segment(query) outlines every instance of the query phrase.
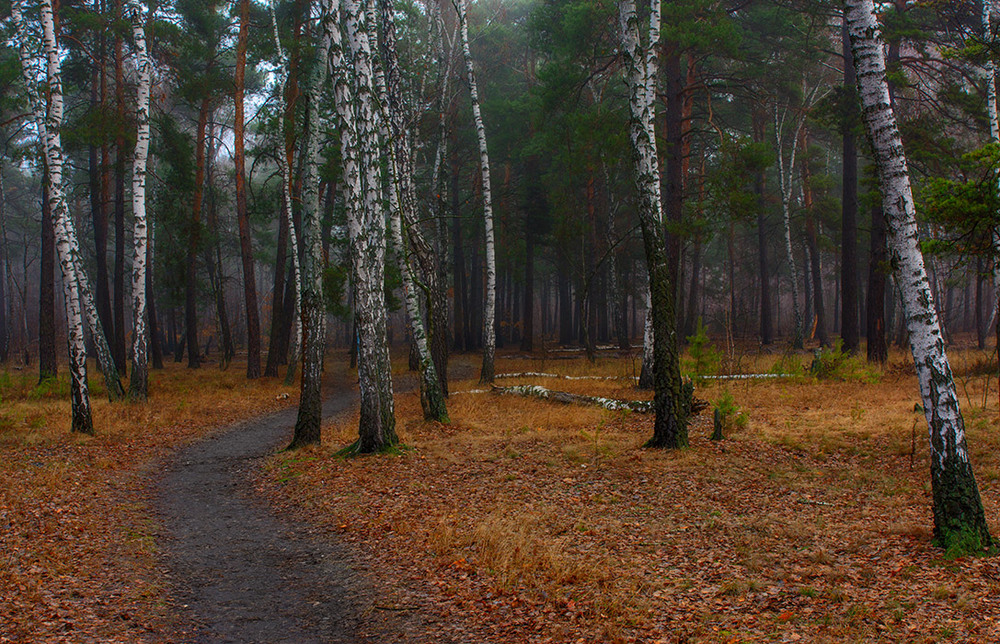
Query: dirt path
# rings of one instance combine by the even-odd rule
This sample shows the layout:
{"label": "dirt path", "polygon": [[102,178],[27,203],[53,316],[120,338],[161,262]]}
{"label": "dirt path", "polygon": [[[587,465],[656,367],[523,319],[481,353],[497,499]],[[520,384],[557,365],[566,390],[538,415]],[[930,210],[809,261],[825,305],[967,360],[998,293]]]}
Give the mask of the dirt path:
{"label": "dirt path", "polygon": [[[171,600],[188,626],[178,636],[183,642],[295,643],[345,643],[400,640],[388,631],[382,615],[366,620],[372,611],[374,593],[348,553],[310,527],[273,514],[262,501],[254,497],[248,478],[264,457],[289,442],[296,412],[294,408],[232,426],[181,451],[170,460],[157,490],[158,508],[167,538],[164,544],[171,588]],[[332,394],[324,405],[324,419],[350,408],[357,398],[353,388],[344,387]]]}

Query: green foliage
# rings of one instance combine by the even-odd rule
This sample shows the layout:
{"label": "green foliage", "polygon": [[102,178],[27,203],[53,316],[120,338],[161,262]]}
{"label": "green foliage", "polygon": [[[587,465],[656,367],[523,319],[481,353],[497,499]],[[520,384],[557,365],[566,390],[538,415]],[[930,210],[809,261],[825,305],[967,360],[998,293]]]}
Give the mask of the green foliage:
{"label": "green foliage", "polygon": [[715,409],[718,413],[724,430],[731,430],[735,428],[744,429],[747,427],[749,420],[748,415],[737,404],[730,391],[724,390],[715,403]]}
{"label": "green foliage", "polygon": [[339,264],[330,264],[324,269],[323,278],[323,292],[326,311],[343,320],[350,318],[351,310],[346,301],[349,273],[349,267]]}
{"label": "green foliage", "polygon": [[972,527],[967,527],[960,530],[947,531],[937,539],[937,545],[945,549],[944,558],[948,560],[954,560],[966,556],[981,556],[993,554],[995,549],[986,546],[983,542],[980,532]]}
{"label": "green foliage", "polygon": [[721,362],[722,354],[711,342],[707,334],[702,318],[698,316],[695,334],[687,338],[689,343],[688,352],[691,358],[689,370],[693,372],[696,379],[704,376],[717,374]]}
{"label": "green foliage", "polygon": [[817,349],[810,367],[810,374],[816,378],[822,380],[858,381],[868,383],[877,383],[881,377],[881,373],[861,356],[845,353],[842,348],[842,341],[838,338],[833,347]]}

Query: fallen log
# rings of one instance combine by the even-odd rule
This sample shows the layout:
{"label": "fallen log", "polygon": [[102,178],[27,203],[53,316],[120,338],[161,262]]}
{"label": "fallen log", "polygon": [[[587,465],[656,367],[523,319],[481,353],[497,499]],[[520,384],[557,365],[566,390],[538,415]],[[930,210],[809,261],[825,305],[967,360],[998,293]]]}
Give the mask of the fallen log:
{"label": "fallen log", "polygon": [[[633,401],[584,395],[550,390],[544,387],[533,385],[523,385],[503,387],[493,385],[491,390],[496,393],[531,397],[559,402],[566,404],[577,404],[601,407],[612,411],[629,410],[638,413],[650,413],[654,411],[653,401]],[[688,413],[693,416],[708,407],[708,402],[695,398]]]}

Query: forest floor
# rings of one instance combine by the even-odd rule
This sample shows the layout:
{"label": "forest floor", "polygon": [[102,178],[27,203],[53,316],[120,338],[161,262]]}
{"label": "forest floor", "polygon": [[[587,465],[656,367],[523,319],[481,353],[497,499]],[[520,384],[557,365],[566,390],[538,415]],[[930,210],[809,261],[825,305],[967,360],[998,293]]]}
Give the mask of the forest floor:
{"label": "forest floor", "polygon": [[0,642],[106,642],[185,641],[169,603],[162,546],[164,530],[154,511],[155,498],[150,482],[158,477],[158,467],[179,448],[240,419],[267,414],[297,402],[297,392],[275,380],[246,381],[245,366],[234,364],[225,372],[207,364],[197,372],[170,361],[164,370],[150,372],[150,402],[109,404],[100,378],[90,377],[96,436],[73,435],[69,431],[69,384],[64,365],[59,378],[38,386],[36,370],[0,370]]}
{"label": "forest floor", "polygon": [[[274,455],[258,467],[252,483],[287,525],[306,532],[365,571],[365,620],[387,624],[380,640],[490,642],[999,641],[1000,633],[1000,559],[949,556],[932,544],[926,428],[908,355],[895,353],[885,369],[872,369],[859,360],[823,359],[823,380],[808,374],[811,355],[746,352],[724,358],[723,371],[789,373],[787,378],[699,382],[696,396],[739,408],[723,442],[711,442],[708,411],[692,421],[690,449],[668,453],[640,447],[651,433],[652,417],[478,391],[475,380],[451,382],[450,425],[422,422],[417,393],[397,393],[398,428],[407,447],[397,455],[340,460],[332,454],[356,436],[356,411],[329,420],[321,447]],[[222,373],[209,366],[195,373],[173,364],[151,376],[152,403],[110,406],[94,388],[96,437],[69,434],[66,378],[38,387],[32,373],[0,371],[0,642],[191,642],[192,616],[170,585],[178,571],[168,557],[178,542],[154,508],[162,464],[194,462],[184,449],[241,419],[259,417],[296,404],[296,392],[274,381],[246,382],[239,364]],[[984,352],[951,350],[974,462],[991,528],[1000,532],[1000,446],[995,369]],[[649,397],[631,384],[639,359],[606,353],[594,364],[562,354],[539,357],[499,356],[498,371],[610,376],[610,381],[527,376],[497,384],[540,384],[554,390],[630,399]],[[475,356],[458,356],[452,372],[476,373]],[[335,375],[335,389],[351,374]]]}
{"label": "forest floor", "polygon": [[[884,369],[868,367],[861,359],[824,358],[822,380],[809,374],[810,353],[731,355],[726,370],[792,374],[787,378],[700,382],[695,395],[712,403],[731,398],[739,416],[723,442],[710,441],[711,411],[692,420],[690,449],[668,453],[641,448],[651,434],[652,416],[478,392],[476,381],[452,382],[448,426],[421,421],[417,394],[397,395],[398,429],[407,448],[398,455],[341,460],[333,454],[356,436],[356,414],[336,420],[324,427],[324,447],[274,456],[257,485],[281,510],[329,529],[370,563],[387,607],[419,615],[427,634],[418,641],[509,642],[939,642],[1000,642],[1000,558],[952,557],[933,545],[926,425],[909,356],[897,351]],[[951,351],[986,512],[994,533],[1000,535],[1000,435],[997,417],[995,365],[983,351]],[[632,385],[637,359],[605,355],[592,365],[581,359],[499,358],[497,371],[617,376],[619,380],[579,380],[545,377],[500,380],[498,384],[540,384],[554,390],[629,399],[646,397]]]}

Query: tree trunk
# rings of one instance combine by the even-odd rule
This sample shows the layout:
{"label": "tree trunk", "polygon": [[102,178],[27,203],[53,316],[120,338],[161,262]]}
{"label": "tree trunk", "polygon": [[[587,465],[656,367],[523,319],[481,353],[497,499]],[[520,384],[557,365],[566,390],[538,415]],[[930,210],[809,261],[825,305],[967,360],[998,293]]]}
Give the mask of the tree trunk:
{"label": "tree trunk", "polygon": [[[402,279],[404,298],[413,347],[416,354],[420,379],[421,404],[425,419],[445,423],[449,420],[444,396],[431,352],[421,313],[414,271],[410,263],[402,229],[404,219],[411,228],[411,235],[416,233],[416,200],[411,179],[413,170],[410,161],[413,153],[403,106],[402,79],[396,54],[394,9],[388,0],[380,0],[383,35],[383,56],[387,73],[379,84],[382,104],[388,107],[389,133],[393,144],[388,151],[390,222],[392,238]],[[436,267],[429,266],[424,275],[436,281]],[[429,292],[437,289],[433,283],[428,288]],[[431,254],[428,247],[424,255]]]}
{"label": "tree trunk", "polygon": [[465,61],[471,101],[479,148],[483,206],[484,210],[484,229],[486,272],[486,279],[483,315],[483,357],[480,378],[480,383],[492,383],[494,378],[494,359],[496,340],[495,329],[496,319],[496,265],[494,241],[494,229],[491,188],[490,167],[485,130],[481,113],[478,88],[469,45],[467,13],[467,0],[459,0],[458,6],[463,53]]}
{"label": "tree trunk", "polygon": [[191,218],[189,224],[186,264],[185,295],[185,320],[188,361],[188,368],[200,368],[200,353],[198,340],[197,281],[197,252],[200,245],[201,217],[205,179],[205,155],[207,125],[211,99],[207,96],[201,100],[198,116],[195,151],[196,161],[195,184]]}
{"label": "tree trunk", "polygon": [[38,333],[39,383],[51,378],[56,378],[57,372],[55,324],[55,234],[50,197],[51,189],[47,164],[43,169],[42,186],[42,210],[39,302]]}
{"label": "tree trunk", "polygon": [[792,244],[791,219],[791,206],[794,174],[800,134],[805,122],[806,114],[796,115],[796,128],[791,140],[791,152],[786,166],[783,141],[784,114],[780,119],[775,105],[774,114],[775,138],[779,180],[781,193],[782,213],[786,259],[790,266],[794,325],[792,346],[796,349],[802,349],[804,340],[803,318],[799,305],[799,288],[800,278],[798,266],[796,262]]}
{"label": "tree trunk", "polygon": [[216,138],[213,112],[208,128],[207,157],[205,162],[206,170],[206,184],[207,196],[204,200],[207,204],[207,224],[211,243],[205,250],[205,262],[214,295],[218,325],[220,356],[220,369],[225,370],[234,356],[231,327],[229,320],[225,294],[225,278],[221,250],[221,241],[219,231],[214,180],[214,174],[216,151]]}
{"label": "tree trunk", "polygon": [[850,40],[861,98],[862,113],[879,173],[891,260],[900,287],[912,353],[919,381],[930,437],[931,469],[935,537],[940,545],[947,548],[954,546],[970,553],[992,546],[977,485],[972,470],[957,392],[945,349],[919,245],[915,211],[904,149],[890,101],[882,40],[872,0],[846,0],[845,24]]}
{"label": "tree trunk", "polygon": [[244,136],[244,84],[247,48],[249,33],[249,0],[239,0],[239,29],[236,53],[236,62],[234,78],[234,102],[235,106],[234,127],[234,152],[236,208],[240,242],[247,330],[247,379],[257,379],[261,374],[260,325],[257,298],[255,273],[251,234],[247,203]]}
{"label": "tree trunk", "polygon": [[856,112],[853,108],[857,82],[845,18],[843,29],[844,82],[850,107],[842,127],[843,186],[842,191],[842,243],[840,283],[841,291],[841,322],[840,329],[843,351],[853,354],[857,352],[859,345],[857,229],[858,198],[857,194],[858,168],[858,159],[854,128]]}
{"label": "tree trunk", "polygon": [[163,358],[164,350],[161,332],[155,304],[156,299],[153,287],[154,255],[154,240],[150,226],[147,247],[146,272],[146,284],[145,288],[147,304],[149,335],[153,368],[159,370],[164,368]]}
{"label": "tree trunk", "polygon": [[133,367],[130,379],[129,396],[134,400],[145,400],[148,396],[148,366],[147,361],[148,335],[146,326],[147,318],[147,261],[149,256],[145,193],[148,151],[150,140],[149,101],[152,72],[152,65],[147,49],[146,36],[138,0],[127,0],[128,19],[131,23],[136,50],[138,76],[136,118],[137,124],[137,135],[133,161],[133,176],[132,180],[134,225],[133,232],[134,251],[132,273],[133,319]]}
{"label": "tree trunk", "polygon": [[[756,172],[754,179],[754,192],[756,196],[757,208],[756,218],[758,241],[758,277],[760,281],[760,340],[762,345],[769,345],[773,343],[773,325],[772,318],[770,269],[767,254],[766,208],[765,199],[765,171],[761,169]],[[756,108],[753,114],[753,140],[760,143],[764,141],[766,124],[764,115],[760,108]]]}
{"label": "tree trunk", "polygon": [[8,293],[8,279],[10,272],[9,257],[7,241],[5,204],[5,194],[3,178],[3,162],[0,160],[0,363],[6,363],[10,356],[10,303],[13,298]]}
{"label": "tree trunk", "polygon": [[655,77],[655,49],[659,31],[660,4],[658,0],[651,2],[650,35],[645,63],[642,59],[637,13],[633,0],[620,0],[619,15],[623,36],[623,52],[626,63],[630,110],[629,128],[640,200],[639,211],[650,282],[652,311],[654,363],[654,404],[656,412],[653,437],[646,443],[647,447],[678,448],[688,445],[687,414],[690,391],[681,383],[674,313],[675,293],[670,280],[670,269],[663,229],[662,205],[659,192],[659,176],[653,129],[653,100]]}
{"label": "tree trunk", "polygon": [[42,0],[40,9],[46,65],[47,101],[42,101],[37,90],[36,79],[31,72],[30,55],[27,50],[28,36],[19,1],[12,5],[12,15],[18,31],[17,39],[20,43],[20,57],[39,132],[44,144],[48,191],[47,200],[52,220],[63,280],[68,334],[69,364],[71,379],[71,427],[73,432],[94,434],[87,379],[87,361],[84,328],[81,275],[79,264],[79,246],[74,225],[68,209],[63,183],[63,152],[61,142],[63,107],[59,48],[57,44],[54,14],[51,0]]}
{"label": "tree trunk", "polygon": [[[126,346],[125,313],[125,185],[126,141],[124,135],[125,113],[125,86],[123,66],[123,43],[120,35],[115,37],[114,50],[116,111],[118,120],[115,148],[115,165],[114,170],[115,192],[114,198],[115,230],[114,296],[113,311],[115,322],[112,351],[116,367],[121,372],[125,372],[127,355]],[[122,0],[116,1],[116,12],[118,19],[122,18]]]}
{"label": "tree trunk", "polygon": [[821,346],[827,346],[829,342],[826,325],[820,251],[818,241],[818,233],[813,210],[813,200],[811,186],[811,172],[808,155],[809,139],[804,127],[800,138],[802,151],[805,156],[802,165],[803,205],[805,212],[805,228],[810,266],[808,271],[812,280],[812,299],[815,316],[815,335]]}
{"label": "tree trunk", "polygon": [[457,351],[466,351],[470,349],[466,341],[468,331],[467,318],[467,282],[459,205],[458,180],[459,172],[456,148],[453,144],[451,148],[451,190],[452,240],[454,311],[454,346]]}
{"label": "tree trunk", "polygon": [[[97,308],[103,327],[108,330],[114,329],[108,279],[107,245],[108,223],[106,205],[102,199],[102,176],[100,148],[92,141],[88,148],[88,163],[91,217],[94,233],[96,269],[97,270],[95,291]],[[90,105],[91,111],[96,112],[104,107],[100,102],[100,76],[103,72],[100,68],[101,59],[95,59],[91,76]]]}
{"label": "tree trunk", "polygon": [[372,55],[368,33],[367,16],[357,0],[342,0],[342,16],[350,59],[340,56],[339,33],[335,25],[328,31],[334,36],[335,95],[341,124],[341,139],[352,263],[353,289],[358,335],[360,406],[359,439],[348,451],[359,453],[381,452],[392,449],[398,441],[395,429],[393,390],[386,332],[386,311],[383,286],[385,255],[384,221],[381,209],[379,147]]}

